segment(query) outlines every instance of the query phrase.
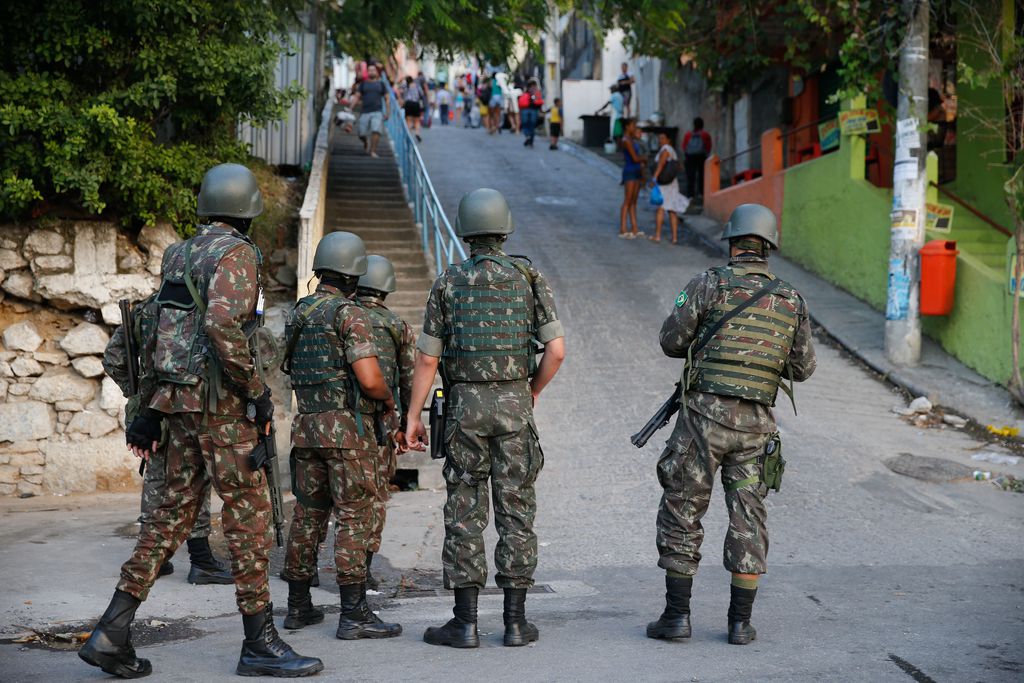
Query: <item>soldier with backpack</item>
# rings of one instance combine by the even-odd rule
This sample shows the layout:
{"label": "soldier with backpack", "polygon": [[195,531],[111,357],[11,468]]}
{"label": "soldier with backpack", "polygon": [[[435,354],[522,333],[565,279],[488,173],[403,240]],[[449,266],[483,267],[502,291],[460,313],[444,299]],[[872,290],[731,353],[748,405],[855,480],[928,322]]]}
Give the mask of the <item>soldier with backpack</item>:
{"label": "soldier with backpack", "polygon": [[237,605],[242,615],[244,638],[236,671],[239,675],[289,677],[310,675],[323,669],[320,659],[300,656],[280,638],[274,624],[267,572],[271,542],[270,528],[272,512],[264,470],[251,468],[248,458],[258,444],[259,434],[270,434],[274,409],[253,339],[262,321],[263,296],[259,278],[260,252],[247,234],[253,220],[264,207],[255,176],[245,166],[223,163],[209,170],[203,178],[197,202],[197,214],[205,219],[194,237],[169,247],[163,258],[161,286],[156,300],[160,311],[150,339],[156,383],[150,398],[126,430],[128,444],[136,454],[147,458],[158,449],[162,424],[166,429],[166,492],[148,524],[143,526],[131,558],[124,564],[113,599],[78,655],[88,663],[123,678],[138,678],[152,673],[150,661],[136,657],[130,631],[137,609],[144,602],[164,563],[187,538],[202,504],[201,495],[211,483],[224,502],[221,522],[231,555]]}
{"label": "soldier with backpack", "polygon": [[686,196],[690,198],[703,197],[704,177],[704,163],[712,149],[712,137],[704,128],[704,120],[698,116],[693,121],[693,129],[685,134],[682,143],[682,150],[684,154],[684,164],[686,175]]}

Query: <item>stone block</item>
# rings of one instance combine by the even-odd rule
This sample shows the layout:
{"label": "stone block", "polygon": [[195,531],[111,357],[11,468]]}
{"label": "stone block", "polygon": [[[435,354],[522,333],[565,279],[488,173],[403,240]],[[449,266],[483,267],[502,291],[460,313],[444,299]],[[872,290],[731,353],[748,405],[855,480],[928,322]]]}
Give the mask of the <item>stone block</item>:
{"label": "stone block", "polygon": [[22,441],[48,438],[53,432],[54,424],[54,415],[52,409],[44,403],[36,401],[21,402],[0,404],[0,442],[7,441]]}
{"label": "stone block", "polygon": [[22,481],[37,485],[42,485],[43,475],[42,473],[36,473],[34,474],[22,474]]}
{"label": "stone block", "polygon": [[102,381],[99,399],[99,407],[110,415],[115,416],[124,409],[127,402],[120,389],[114,381],[110,377],[105,377]]}
{"label": "stone block", "polygon": [[159,274],[163,255],[167,247],[177,242],[181,239],[172,226],[166,222],[143,227],[138,236],[138,243],[140,247],[148,252],[149,256],[147,263],[148,270],[154,274]]}
{"label": "stone block", "polygon": [[19,271],[9,275],[3,283],[3,288],[7,293],[20,298],[33,301],[42,301],[42,297],[36,290],[36,284],[34,278],[29,272]]}
{"label": "stone block", "polygon": [[30,320],[25,320],[6,327],[3,332],[3,342],[6,349],[12,351],[21,351],[32,352],[36,351],[43,342],[43,340],[34,324]]}
{"label": "stone block", "polygon": [[72,360],[71,364],[75,370],[84,377],[89,378],[97,377],[103,374],[104,371],[101,360],[95,356],[81,356]]}
{"label": "stone block", "polygon": [[92,438],[97,438],[108,434],[119,426],[116,418],[110,416],[99,412],[84,411],[75,414],[71,420],[67,427],[67,433],[73,436],[80,433],[89,435]]}
{"label": "stone block", "polygon": [[72,418],[75,413],[68,411],[59,411],[57,415],[57,420],[59,424],[66,424],[70,422]]}
{"label": "stone block", "polygon": [[13,249],[0,249],[0,269],[7,270],[14,270],[28,266],[28,261],[23,256]]}
{"label": "stone block", "polygon": [[54,406],[57,411],[79,412],[85,409],[82,403],[75,401],[57,401]]}
{"label": "stone block", "polygon": [[20,467],[20,472],[22,476],[38,475],[42,475],[44,471],[44,467],[40,465],[24,465]]}
{"label": "stone block", "polygon": [[69,332],[65,336],[60,342],[61,348],[73,357],[78,356],[103,353],[109,340],[109,336],[103,327],[92,323],[84,322],[78,325]]}
{"label": "stone block", "polygon": [[76,272],[90,273],[98,275],[116,273],[117,238],[118,230],[113,224],[80,224],[75,225],[75,234],[73,251]]}
{"label": "stone block", "polygon": [[23,384],[32,384],[37,381],[38,377],[32,376],[25,376],[17,379],[18,383]]}
{"label": "stone block", "polygon": [[92,400],[98,389],[98,385],[96,381],[83,378],[66,370],[62,369],[52,371],[37,380],[29,393],[30,398],[49,403],[55,403],[59,401],[75,401],[85,404]]}
{"label": "stone block", "polygon": [[64,273],[38,276],[35,286],[36,291],[57,307],[64,309],[84,308],[100,309],[106,304],[115,303],[122,298],[137,300],[146,297],[156,289],[159,279],[148,274],[116,274],[96,275],[82,269],[76,264],[76,273]]}
{"label": "stone block", "polygon": [[0,495],[7,496],[15,494],[17,489],[17,484],[0,484]]}
{"label": "stone block", "polygon": [[292,287],[296,285],[297,281],[296,268],[285,265],[282,265],[277,268],[274,275],[275,280],[286,287]]}
{"label": "stone block", "polygon": [[20,453],[14,453],[9,456],[9,464],[21,468],[28,466],[41,466],[45,464],[45,457],[42,452],[36,450],[32,452]]}
{"label": "stone block", "polygon": [[9,385],[7,381],[3,380],[0,380],[0,403],[6,400]]}
{"label": "stone block", "polygon": [[0,361],[0,377],[10,378],[14,377],[14,373],[10,362],[4,361]]}
{"label": "stone block", "polygon": [[47,230],[33,230],[24,242],[24,249],[35,254],[49,255],[60,254],[64,245],[64,239],[58,232]]}
{"label": "stone block", "polygon": [[18,384],[12,384],[8,386],[8,401],[12,400],[12,397],[26,397],[32,388],[30,384]]}
{"label": "stone block", "polygon": [[101,316],[104,323],[108,325],[120,325],[122,321],[119,305],[115,303],[109,303],[101,306]]}
{"label": "stone block", "polygon": [[39,484],[31,482],[25,479],[23,479],[17,483],[17,494],[28,497],[42,494],[42,486]]}
{"label": "stone block", "polygon": [[36,351],[33,355],[34,359],[42,363],[64,367],[66,367],[69,363],[69,357],[65,352],[57,350],[59,351]]}
{"label": "stone block", "polygon": [[66,255],[55,255],[51,256],[38,256],[33,259],[33,271],[39,270],[50,271],[67,271],[72,269],[74,265],[72,258]]}
{"label": "stone block", "polygon": [[71,448],[65,443],[51,441],[45,442],[46,468],[43,478],[43,486],[47,492],[57,494],[102,490],[119,491],[138,489],[141,482],[137,475],[138,461],[125,447],[123,434],[117,432],[97,439],[85,440]]}
{"label": "stone block", "polygon": [[20,478],[20,468],[15,466],[5,465],[0,466],[0,484],[16,484]]}
{"label": "stone block", "polygon": [[9,362],[13,360],[18,357],[18,353],[14,351],[0,351],[0,361],[4,361]]}
{"label": "stone block", "polygon": [[32,358],[23,356],[18,358],[11,364],[11,368],[15,376],[20,377],[28,377],[43,375],[43,366],[37,361]]}
{"label": "stone block", "polygon": [[0,452],[10,454],[39,453],[39,442],[32,440],[23,440],[21,441],[17,441],[4,445],[0,446]]}

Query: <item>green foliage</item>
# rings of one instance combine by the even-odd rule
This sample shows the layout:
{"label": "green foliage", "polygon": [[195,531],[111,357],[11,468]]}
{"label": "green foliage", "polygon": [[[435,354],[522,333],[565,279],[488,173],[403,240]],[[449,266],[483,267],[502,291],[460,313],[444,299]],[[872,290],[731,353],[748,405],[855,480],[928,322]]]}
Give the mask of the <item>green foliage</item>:
{"label": "green foliage", "polygon": [[194,217],[194,193],[205,169],[216,162],[246,160],[247,152],[233,134],[240,119],[261,123],[277,118],[300,91],[296,86],[279,92],[273,85],[274,66],[284,44],[285,22],[300,0],[253,2],[246,0],[18,0],[6,3],[4,20],[0,24],[0,215],[18,218],[31,213],[83,213],[116,217],[136,223],[168,218],[182,226]]}
{"label": "green foliage", "polygon": [[375,0],[347,0],[328,14],[329,25],[339,47],[344,52],[357,57],[372,56],[383,58],[392,53],[397,44],[404,43],[435,49],[443,58],[457,52],[486,56],[496,63],[510,56],[517,37],[530,42],[534,31],[543,28],[548,14],[548,2],[543,0],[396,0],[387,3]]}

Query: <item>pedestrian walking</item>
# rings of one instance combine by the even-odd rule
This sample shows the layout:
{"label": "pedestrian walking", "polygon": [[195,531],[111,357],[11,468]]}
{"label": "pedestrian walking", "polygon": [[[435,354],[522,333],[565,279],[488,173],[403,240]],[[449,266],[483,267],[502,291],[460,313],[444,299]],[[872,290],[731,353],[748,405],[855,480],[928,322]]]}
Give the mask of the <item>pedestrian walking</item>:
{"label": "pedestrian walking", "polygon": [[625,118],[635,118],[639,116],[638,112],[633,112],[632,107],[632,87],[635,82],[635,78],[629,72],[629,68],[628,63],[624,62],[621,65],[621,72],[617,79],[616,85],[623,101],[624,115]]}
{"label": "pedestrian walking", "polygon": [[129,632],[137,610],[146,598],[162,566],[188,536],[202,503],[200,496],[211,482],[225,504],[222,513],[223,530],[231,555],[237,605],[242,614],[244,638],[236,672],[241,675],[292,677],[314,674],[324,667],[319,659],[299,656],[279,636],[274,625],[267,570],[269,560],[271,508],[264,471],[251,469],[247,460],[257,445],[260,433],[269,434],[275,409],[249,336],[261,323],[263,297],[258,275],[259,252],[247,234],[253,220],[264,207],[255,177],[245,166],[223,163],[209,170],[203,178],[197,202],[197,214],[205,219],[194,237],[169,247],[163,259],[159,297],[159,322],[147,343],[153,345],[153,361],[158,380],[125,433],[128,444],[137,456],[148,458],[158,449],[163,426],[167,433],[165,495],[140,533],[131,557],[124,565],[112,600],[78,655],[85,661],[123,679],[145,676],[152,672],[150,661],[136,657]]}
{"label": "pedestrian walking", "polygon": [[502,107],[504,103],[504,96],[499,80],[496,75],[490,81],[491,92],[488,101],[489,125],[489,131],[491,134],[500,133],[503,124],[502,115]]}
{"label": "pedestrian walking", "polygon": [[533,147],[536,128],[539,122],[540,111],[543,106],[543,98],[540,93],[537,81],[532,79],[528,84],[526,92],[521,96],[519,101],[522,126],[524,137],[524,146]]}
{"label": "pedestrian walking", "polygon": [[[463,647],[478,647],[477,599],[488,577],[483,535],[488,521],[488,480],[491,488],[498,541],[495,551],[496,583],[504,590],[504,645],[521,646],[539,639],[538,628],[526,620],[525,601],[537,563],[537,541],[533,526],[536,509],[535,482],[544,462],[532,409],[564,359],[564,334],[547,280],[525,259],[507,256],[501,246],[514,229],[511,212],[503,196],[493,189],[477,189],[460,200],[455,231],[470,246],[470,259],[449,267],[434,283],[426,307],[407,418],[407,446],[422,451],[427,440],[420,415],[439,364],[446,391],[446,418],[443,434],[431,434],[432,440],[442,440],[446,458],[443,470],[447,488],[443,560],[445,580],[455,591],[454,617],[443,626],[427,628],[423,639],[430,644]],[[545,346],[539,364],[534,364],[534,340]]]}
{"label": "pedestrian walking", "polygon": [[353,299],[359,278],[367,272],[365,245],[356,234],[338,231],[324,236],[317,246],[312,267],[320,281],[314,293],[298,300],[286,326],[287,345],[282,366],[290,375],[297,408],[291,431],[296,503],[286,550],[284,574],[289,586],[287,628],[300,628],[323,621],[324,612],[312,604],[309,582],[317,572],[316,560],[321,534],[333,509],[336,524],[335,563],[341,610],[336,637],[345,640],[395,637],[402,633],[401,625],[382,622],[369,608],[366,601],[367,565],[374,535],[374,510],[380,466],[380,446],[384,435],[376,425],[395,405],[379,364],[372,323],[364,310]]}
{"label": "pedestrian walking", "polygon": [[656,165],[651,182],[652,186],[656,183],[664,202],[657,208],[655,233],[650,239],[655,242],[660,242],[665,213],[668,213],[672,235],[672,244],[676,244],[678,240],[678,227],[679,217],[686,213],[690,201],[680,192],[678,182],[678,172],[679,168],[678,157],[667,134],[661,131],[658,135],[659,150],[656,159]]}
{"label": "pedestrian walking", "polygon": [[554,103],[549,112],[549,120],[550,150],[557,150],[559,139],[562,134],[562,128],[563,114],[561,98],[555,98]]}
{"label": "pedestrian walking", "polygon": [[455,122],[465,128],[469,126],[469,109],[467,105],[467,98],[464,86],[460,85],[455,96]]}
{"label": "pedestrian walking", "polygon": [[692,130],[685,134],[682,143],[686,176],[686,195],[691,198],[703,197],[704,179],[704,164],[712,148],[712,139],[709,133],[704,130],[704,120],[699,116],[694,118]]}
{"label": "pedestrian walking", "polygon": [[599,109],[594,113],[598,115],[607,109],[611,110],[610,130],[612,139],[619,143],[623,135],[623,124],[624,100],[617,84],[610,86],[610,93],[609,100]]}
{"label": "pedestrian walking", "polygon": [[[156,292],[133,306],[128,320],[116,328],[104,351],[103,366],[106,373],[117,385],[128,402],[125,417],[126,424],[131,425],[140,410],[140,402],[146,401],[151,395],[157,379],[152,357],[153,347],[148,342],[154,333],[159,319],[158,293]],[[232,585],[234,580],[228,568],[214,556],[209,544],[211,529],[210,501],[211,487],[208,481],[199,496],[201,507],[186,541],[190,559],[190,569],[187,579],[188,583],[197,585],[212,584]],[[147,461],[144,473],[139,524],[145,526],[151,523],[154,513],[166,493],[166,443],[162,438]],[[160,566],[157,578],[174,573],[173,563],[169,559]],[[137,393],[133,393],[129,370],[129,362],[137,365]],[[132,348],[138,350],[134,361],[128,357],[127,335],[132,337]]]}
{"label": "pedestrian walking", "polygon": [[435,95],[435,99],[439,112],[440,122],[442,126],[448,126],[452,100],[452,95],[445,83],[441,83],[439,86]]}
{"label": "pedestrian walking", "polygon": [[398,315],[387,308],[385,300],[397,287],[394,265],[386,257],[372,254],[367,259],[367,272],[358,279],[357,299],[371,320],[375,345],[378,351],[378,360],[386,383],[396,406],[392,419],[379,422],[386,430],[377,461],[377,494],[373,507],[373,523],[367,557],[367,585],[376,590],[377,584],[372,575],[371,570],[373,556],[379,551],[383,529],[385,524],[387,503],[390,498],[390,484],[396,472],[398,453],[405,451],[405,406],[410,405],[415,354],[415,335],[410,326]]}
{"label": "pedestrian walking", "polygon": [[666,607],[660,618],[646,627],[650,638],[681,639],[691,637],[690,598],[704,533],[700,522],[709,505],[715,474],[720,468],[729,520],[724,549],[724,567],[732,573],[730,606],[727,615],[729,644],[747,644],[757,637],[750,620],[760,574],[765,573],[768,544],[764,499],[770,487],[777,489],[782,475],[781,444],[772,410],[780,385],[792,396],[792,381],[806,381],[816,368],[806,303],[793,287],[772,274],[766,258],[779,245],[775,214],[762,205],[744,203],[733,211],[722,235],[729,243],[729,265],[711,268],[690,281],[677,297],[674,308],[660,330],[660,344],[667,357],[687,359],[682,379],[681,412],[656,468],[663,492],[657,519],[658,565],[666,571]]}
{"label": "pedestrian walking", "polygon": [[518,82],[514,82],[505,94],[505,108],[508,116],[511,129],[514,135],[518,135],[521,129],[519,99],[523,92],[523,90]]}
{"label": "pedestrian walking", "polygon": [[[637,211],[637,203],[642,183],[643,171],[643,166],[646,161],[646,157],[642,155],[639,140],[642,134],[634,119],[625,119],[624,134],[621,144],[624,162],[621,179],[624,190],[623,202],[620,207],[620,228],[619,237],[625,239],[634,239],[639,236],[644,236],[643,232],[638,230]],[[627,232],[627,219],[631,222],[632,232]]]}
{"label": "pedestrian walking", "polygon": [[421,118],[423,111],[423,105],[425,98],[425,94],[417,81],[411,76],[407,76],[405,82],[405,88],[402,94],[402,104],[405,114],[406,124],[410,132],[414,133],[417,142],[422,142],[421,133]]}
{"label": "pedestrian walking", "polygon": [[353,108],[361,102],[361,109],[357,124],[357,131],[367,153],[374,158],[378,158],[377,149],[383,129],[384,122],[390,117],[390,101],[386,86],[380,78],[379,67],[375,64],[369,64],[366,69],[367,78],[354,85]]}

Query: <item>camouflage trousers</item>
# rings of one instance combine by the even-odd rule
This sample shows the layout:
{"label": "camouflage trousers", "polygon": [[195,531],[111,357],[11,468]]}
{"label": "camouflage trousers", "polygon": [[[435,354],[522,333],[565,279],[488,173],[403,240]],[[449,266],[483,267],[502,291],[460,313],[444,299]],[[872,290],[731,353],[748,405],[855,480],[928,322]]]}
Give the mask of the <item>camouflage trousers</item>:
{"label": "camouflage trousers", "polygon": [[532,403],[526,382],[496,384],[488,383],[455,384],[450,391],[450,410],[444,436],[448,453],[443,472],[446,481],[447,497],[444,509],[445,533],[442,556],[446,585],[456,588],[486,585],[487,571],[483,533],[488,523],[489,492],[493,494],[495,525],[498,537],[494,555],[497,585],[504,587],[528,587],[533,585],[533,577],[537,564],[537,540],[533,527],[536,510],[535,482],[543,466],[543,455],[532,416]]}
{"label": "camouflage trousers", "polygon": [[310,579],[317,571],[317,555],[323,530],[333,509],[336,517],[335,558],[338,585],[362,584],[366,577],[366,554],[370,546],[374,517],[373,507],[377,494],[377,452],[351,449],[294,448],[295,480],[292,485],[296,500],[286,551],[284,574],[290,580]]}
{"label": "camouflage trousers", "polygon": [[235,418],[209,418],[208,424],[201,413],[181,413],[167,416],[168,440],[166,451],[165,494],[147,522],[143,524],[132,556],[122,567],[120,581],[117,588],[145,601],[160,568],[186,539],[193,528],[211,483],[224,502],[222,513],[223,529],[230,553],[238,607],[245,614],[254,614],[265,609],[270,600],[267,572],[270,546],[271,506],[263,472],[250,470],[247,460],[257,442],[255,428],[246,421]]}
{"label": "camouflage trousers", "polygon": [[657,545],[660,555],[659,566],[669,571],[691,576],[696,573],[701,557],[700,548],[704,535],[701,520],[709,506],[715,474],[720,467],[729,521],[724,547],[724,567],[733,573],[760,574],[765,573],[768,542],[764,502],[765,488],[761,483],[751,483],[731,491],[731,485],[759,475],[758,457],[763,453],[769,434],[742,432],[730,429],[691,410],[687,416],[680,415],[679,420],[685,420],[688,434],[680,435],[677,441],[679,451],[669,447],[662,453],[657,466],[658,479],[664,491],[657,518]]}
{"label": "camouflage trousers", "polygon": [[379,457],[376,462],[376,483],[377,493],[373,505],[373,517],[369,552],[379,553],[383,529],[386,521],[387,504],[391,496],[390,483],[397,469],[397,451],[389,436],[387,443],[381,447]]}
{"label": "camouflage trousers", "polygon": [[[151,455],[145,469],[141,502],[141,513],[138,521],[144,525],[152,521],[154,512],[159,506],[166,492],[166,475],[167,469],[166,444],[155,453]],[[212,487],[208,477],[203,490],[199,496],[201,506],[194,525],[188,535],[188,539],[208,538],[211,532],[211,521],[210,504]]]}

